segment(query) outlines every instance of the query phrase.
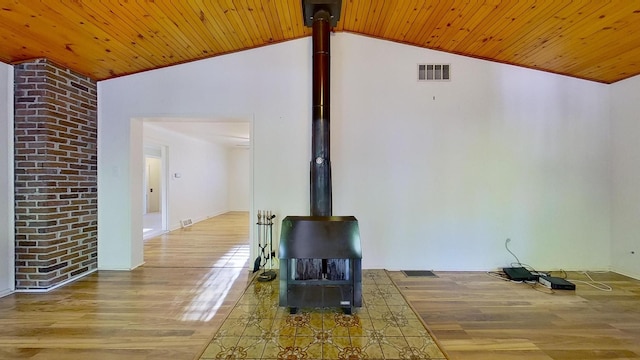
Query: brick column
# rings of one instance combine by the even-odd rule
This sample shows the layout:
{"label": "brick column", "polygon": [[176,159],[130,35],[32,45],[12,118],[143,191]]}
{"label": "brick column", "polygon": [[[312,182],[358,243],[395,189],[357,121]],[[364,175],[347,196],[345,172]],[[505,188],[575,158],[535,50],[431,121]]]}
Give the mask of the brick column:
{"label": "brick column", "polygon": [[97,87],[95,81],[63,68],[45,59],[39,59],[15,65],[15,179],[16,289],[47,289],[80,276],[95,269],[97,265]]}

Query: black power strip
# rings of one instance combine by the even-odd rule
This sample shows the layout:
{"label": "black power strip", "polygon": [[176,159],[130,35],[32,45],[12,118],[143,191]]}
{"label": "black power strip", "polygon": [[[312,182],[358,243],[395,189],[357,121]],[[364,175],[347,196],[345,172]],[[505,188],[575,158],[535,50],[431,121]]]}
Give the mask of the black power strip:
{"label": "black power strip", "polygon": [[548,276],[541,276],[538,278],[538,282],[550,289],[565,290],[575,290],[576,286],[572,283],[564,279],[556,277]]}

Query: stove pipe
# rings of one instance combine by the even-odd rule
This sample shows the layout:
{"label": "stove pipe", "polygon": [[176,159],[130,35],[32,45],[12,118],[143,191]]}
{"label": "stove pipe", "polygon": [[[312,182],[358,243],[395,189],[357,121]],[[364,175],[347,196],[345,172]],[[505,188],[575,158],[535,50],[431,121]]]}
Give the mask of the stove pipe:
{"label": "stove pipe", "polygon": [[321,8],[313,14],[312,34],[313,50],[312,118],[312,159],[310,165],[310,216],[332,216],[332,194],[330,152],[330,39],[329,41],[331,14],[326,9]]}
{"label": "stove pipe", "polygon": [[330,30],[340,18],[341,0],[302,0],[304,22],[306,26],[312,27],[313,59],[312,80],[312,157],[310,167],[310,216],[288,216],[282,220],[280,247],[280,273],[279,306],[289,306],[290,313],[296,313],[298,307],[341,307],[345,313],[351,314],[353,307],[362,307],[362,289],[360,236],[357,220],[352,216],[332,216],[332,199],[330,153],[330,44]]}

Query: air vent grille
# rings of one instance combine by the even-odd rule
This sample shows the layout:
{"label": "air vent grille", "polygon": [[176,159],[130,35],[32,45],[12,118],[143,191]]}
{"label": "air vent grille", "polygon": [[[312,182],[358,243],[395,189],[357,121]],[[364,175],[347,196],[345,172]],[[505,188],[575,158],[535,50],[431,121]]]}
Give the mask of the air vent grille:
{"label": "air vent grille", "polygon": [[452,79],[450,77],[451,73],[450,64],[418,64],[418,81],[449,81]]}

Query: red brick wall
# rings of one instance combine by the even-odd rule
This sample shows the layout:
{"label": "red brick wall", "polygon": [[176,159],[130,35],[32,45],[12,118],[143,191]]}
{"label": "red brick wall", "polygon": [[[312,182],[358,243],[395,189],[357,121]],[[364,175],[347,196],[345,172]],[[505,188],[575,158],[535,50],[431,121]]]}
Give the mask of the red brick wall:
{"label": "red brick wall", "polygon": [[47,289],[96,269],[97,261],[97,86],[95,81],[65,69],[45,59],[39,59],[15,65],[15,181],[16,289]]}

